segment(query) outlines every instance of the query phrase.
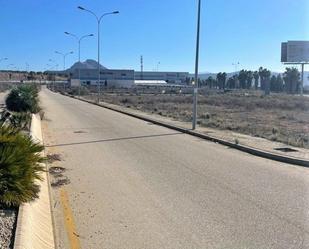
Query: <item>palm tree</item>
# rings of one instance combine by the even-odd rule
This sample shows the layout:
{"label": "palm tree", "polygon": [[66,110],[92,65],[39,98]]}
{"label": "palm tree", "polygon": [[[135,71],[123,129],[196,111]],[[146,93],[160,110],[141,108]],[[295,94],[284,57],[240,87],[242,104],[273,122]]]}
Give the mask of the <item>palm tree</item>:
{"label": "palm tree", "polygon": [[240,85],[241,90],[242,89],[245,89],[246,88],[247,76],[247,71],[243,70],[242,69],[239,73],[238,77]]}
{"label": "palm tree", "polygon": [[259,74],[261,81],[261,89],[265,91],[265,95],[268,95],[270,92],[270,80],[271,72],[265,68],[261,67],[259,69]]}
{"label": "palm tree", "polygon": [[216,76],[219,88],[219,89],[223,89],[224,91],[225,87],[227,74],[225,72],[221,73],[221,72],[216,75],[218,76]]}
{"label": "palm tree", "polygon": [[299,89],[300,81],[300,74],[297,68],[286,68],[286,72],[284,74],[284,78],[285,86],[287,93],[293,94],[297,93],[298,89]]}
{"label": "palm tree", "polygon": [[6,100],[6,105],[8,110],[16,112],[27,112],[36,113],[40,110],[39,106],[38,91],[37,87],[34,85],[21,85],[16,88],[12,89],[8,96]]}
{"label": "palm tree", "polygon": [[221,81],[222,79],[221,83],[222,81],[222,87],[224,91],[225,89],[226,83],[227,75],[224,71],[221,76]]}
{"label": "palm tree", "polygon": [[32,200],[38,196],[39,188],[36,181],[41,179],[40,173],[44,171],[44,167],[40,164],[44,159],[39,153],[43,151],[44,147],[36,143],[34,143],[30,137],[17,131],[13,128],[9,126],[2,126],[0,129],[0,204],[10,206],[17,206],[21,204]]}
{"label": "palm tree", "polygon": [[246,85],[247,89],[251,89],[252,85],[253,76],[253,72],[249,70],[250,71],[246,71],[247,75],[247,84]]}

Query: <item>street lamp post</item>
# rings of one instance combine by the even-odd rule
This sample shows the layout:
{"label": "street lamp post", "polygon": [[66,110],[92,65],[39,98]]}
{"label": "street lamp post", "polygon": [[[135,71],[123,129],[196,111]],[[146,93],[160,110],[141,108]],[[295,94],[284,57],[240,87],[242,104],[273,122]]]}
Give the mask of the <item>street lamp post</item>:
{"label": "street lamp post", "polygon": [[101,89],[100,76],[100,25],[102,18],[108,15],[119,14],[119,11],[108,12],[103,14],[100,16],[99,16],[92,11],[80,6],[78,6],[78,9],[89,12],[90,13],[96,18],[97,22],[97,50],[98,56],[97,54],[98,60],[97,58],[98,64],[98,103],[100,100],[100,93]]}
{"label": "street lamp post", "polygon": [[194,83],[193,100],[193,113],[192,126],[192,130],[194,130],[196,129],[197,117],[197,107],[198,89],[198,76],[199,58],[199,49],[200,31],[200,20],[201,4],[201,0],[198,0],[198,7],[197,26],[197,32],[196,49],[195,68],[195,79]]}
{"label": "street lamp post", "polygon": [[[238,62],[234,63],[231,64],[235,67],[234,72],[236,74],[233,74],[237,76],[238,73],[238,66],[241,64]],[[236,77],[235,83],[236,87],[237,88],[239,84],[238,77]]]}
{"label": "street lamp post", "polygon": [[73,51],[67,53],[63,53],[56,51],[54,52],[63,56],[63,71],[65,71],[65,61],[67,56],[74,53]]}
{"label": "street lamp post", "polygon": [[27,61],[25,64],[26,67],[25,68],[27,73],[29,70],[29,63]]}
{"label": "street lamp post", "polygon": [[161,63],[159,61],[157,64],[157,69],[156,67],[158,73],[159,70],[159,67]]}
{"label": "street lamp post", "polygon": [[[67,35],[69,35],[75,38],[78,42],[78,60],[79,64],[80,64],[81,63],[80,54],[81,42],[84,38],[89,37],[95,36],[92,34],[90,34],[79,37],[77,35],[67,32],[63,32]],[[79,98],[80,96],[81,81],[80,74],[80,67],[81,66],[79,65],[78,70],[79,87]]]}
{"label": "street lamp post", "polygon": [[[65,71],[65,61],[67,56],[74,53],[73,51],[67,53],[63,53],[56,51],[54,52],[63,56],[63,71]],[[64,84],[64,92],[65,90],[65,82]]]}
{"label": "street lamp post", "polygon": [[241,64],[238,62],[236,63],[232,63],[232,64],[235,68],[235,73],[239,72],[238,71],[238,66]]}
{"label": "street lamp post", "polygon": [[[54,68],[57,72],[58,70],[59,63],[58,65],[55,60],[51,59],[49,59],[49,62],[51,62],[55,64],[52,68],[53,70]],[[53,86],[53,91],[55,91],[55,86],[56,74],[58,73],[54,72],[53,83],[52,88]]]}

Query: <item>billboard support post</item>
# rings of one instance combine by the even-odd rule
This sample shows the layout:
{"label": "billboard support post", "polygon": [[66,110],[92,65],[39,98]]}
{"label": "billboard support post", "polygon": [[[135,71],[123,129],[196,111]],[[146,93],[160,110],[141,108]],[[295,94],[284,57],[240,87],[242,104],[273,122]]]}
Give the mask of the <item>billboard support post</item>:
{"label": "billboard support post", "polygon": [[301,82],[300,91],[300,95],[303,96],[304,82],[304,65],[306,64],[302,63],[301,66]]}

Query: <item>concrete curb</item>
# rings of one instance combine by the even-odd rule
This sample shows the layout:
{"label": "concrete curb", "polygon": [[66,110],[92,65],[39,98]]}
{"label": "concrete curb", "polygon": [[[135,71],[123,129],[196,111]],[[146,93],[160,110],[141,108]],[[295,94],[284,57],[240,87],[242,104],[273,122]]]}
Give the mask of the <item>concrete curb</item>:
{"label": "concrete curb", "polygon": [[[30,203],[26,203],[20,206],[17,221],[17,225],[15,234],[14,249],[55,249],[55,243],[54,238],[52,217],[50,196],[49,189],[47,171],[42,174],[43,181],[39,182],[40,188],[39,198],[34,201]],[[43,143],[42,133],[41,126],[41,121],[39,115],[34,115],[33,113],[32,117],[30,134],[32,138],[35,142]]]}
{"label": "concrete curb", "polygon": [[287,156],[278,155],[267,151],[259,150],[259,149],[243,145],[237,144],[221,139],[217,138],[188,129],[183,128],[150,118],[140,115],[115,108],[103,104],[99,104],[88,100],[78,98],[72,95],[61,93],[62,95],[66,96],[85,102],[105,108],[120,113],[152,123],[158,125],[171,129],[187,134],[207,140],[227,146],[253,155],[265,158],[272,160],[286,163],[305,167],[309,167],[309,161],[307,160],[295,158]]}

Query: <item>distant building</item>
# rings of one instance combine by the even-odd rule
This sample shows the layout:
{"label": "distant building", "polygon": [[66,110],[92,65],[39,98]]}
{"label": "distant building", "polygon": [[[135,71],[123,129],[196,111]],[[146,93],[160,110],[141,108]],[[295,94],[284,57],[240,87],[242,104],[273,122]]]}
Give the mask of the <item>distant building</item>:
{"label": "distant building", "polygon": [[148,81],[146,80],[153,81],[165,81],[166,83],[173,84],[184,84],[186,83],[186,79],[189,77],[189,73],[187,72],[164,72],[148,71],[142,72],[138,71],[135,71],[135,80],[141,80]]}
{"label": "distant building", "polygon": [[[111,87],[123,87],[128,88],[133,86],[134,84],[134,70],[117,70],[101,69],[100,76],[100,83],[102,86]],[[77,69],[71,71],[71,86],[88,85],[98,85],[98,69],[80,69],[80,80],[82,82],[79,82],[79,70]]]}
{"label": "distant building", "polygon": [[[164,84],[185,85],[188,77],[190,77],[189,72],[158,72],[154,71],[136,72],[133,70],[124,70],[108,69],[100,64],[101,69],[100,80],[100,85],[108,87],[123,87],[128,88],[132,87],[136,85],[151,84]],[[70,86],[89,85],[98,85],[98,65],[96,61],[92,60],[87,60],[81,63],[78,62],[64,72],[70,76]],[[78,69],[80,69],[80,82],[79,79],[79,73]]]}

